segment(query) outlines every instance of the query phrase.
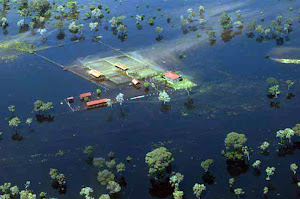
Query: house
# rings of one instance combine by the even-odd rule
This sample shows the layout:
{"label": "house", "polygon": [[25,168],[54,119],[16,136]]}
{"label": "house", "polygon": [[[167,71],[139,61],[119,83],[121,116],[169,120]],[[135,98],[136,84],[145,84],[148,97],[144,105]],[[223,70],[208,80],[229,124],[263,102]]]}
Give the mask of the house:
{"label": "house", "polygon": [[127,67],[123,65],[118,62],[114,64],[115,66],[116,67],[124,71],[128,70],[128,68]]}
{"label": "house", "polygon": [[103,99],[94,100],[86,103],[87,107],[87,109],[90,109],[99,107],[106,106],[107,104],[107,100],[108,100],[107,98],[103,98]]}
{"label": "house", "polygon": [[80,94],[80,99],[83,100],[85,100],[83,99],[87,97],[90,98],[92,94],[90,93],[92,92],[86,92],[88,93],[84,93]]}
{"label": "house", "polygon": [[139,80],[135,79],[133,79],[132,82],[133,85],[140,85],[141,83]]}
{"label": "house", "polygon": [[97,78],[102,77],[104,77],[104,75],[100,72],[92,69],[89,71],[90,75],[91,75]]}
{"label": "house", "polygon": [[168,82],[172,83],[176,83],[180,81],[182,81],[182,77],[178,74],[174,72],[171,71],[171,72],[164,73],[164,77]]}
{"label": "house", "polygon": [[74,101],[74,97],[67,97],[67,101],[70,103],[73,103]]}
{"label": "house", "polygon": [[133,79],[131,82],[134,87],[138,88],[142,87],[142,85],[140,81],[136,79]]}

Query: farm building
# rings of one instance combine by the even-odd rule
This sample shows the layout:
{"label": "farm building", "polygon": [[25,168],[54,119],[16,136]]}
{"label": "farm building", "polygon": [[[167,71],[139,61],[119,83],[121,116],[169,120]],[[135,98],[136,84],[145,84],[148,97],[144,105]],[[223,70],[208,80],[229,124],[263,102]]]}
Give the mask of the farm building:
{"label": "farm building", "polygon": [[178,74],[174,72],[171,71],[171,72],[164,73],[164,77],[168,82],[172,83],[176,83],[180,81],[182,81],[182,77]]}
{"label": "farm building", "polygon": [[104,77],[104,75],[100,72],[96,70],[91,69],[90,72],[89,70],[90,75],[94,76],[96,78]]}
{"label": "farm building", "polygon": [[137,88],[141,88],[142,86],[142,85],[140,81],[136,79],[133,79],[131,82],[134,87]]}
{"label": "farm building", "polygon": [[139,80],[135,79],[133,79],[132,82],[133,85],[137,85],[136,86],[141,84],[141,82]]}
{"label": "farm building", "polygon": [[87,107],[87,109],[90,109],[100,107],[105,106],[107,105],[107,101],[108,99],[106,98],[102,98],[104,99],[94,100],[86,103]]}
{"label": "farm building", "polygon": [[86,92],[88,93],[84,93],[80,94],[80,99],[82,100],[87,97],[90,98],[92,94],[90,93],[92,92]]}
{"label": "farm building", "polygon": [[115,66],[116,67],[124,71],[128,70],[128,68],[127,67],[123,65],[118,62],[114,64]]}
{"label": "farm building", "polygon": [[67,97],[67,101],[70,103],[74,102],[74,97]]}

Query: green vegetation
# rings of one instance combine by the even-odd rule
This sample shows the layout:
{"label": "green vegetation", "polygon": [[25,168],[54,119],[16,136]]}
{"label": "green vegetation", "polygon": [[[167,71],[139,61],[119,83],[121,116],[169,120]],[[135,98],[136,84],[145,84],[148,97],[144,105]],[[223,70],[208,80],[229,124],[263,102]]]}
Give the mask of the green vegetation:
{"label": "green vegetation", "polygon": [[58,188],[60,193],[65,193],[66,191],[66,184],[67,184],[65,175],[61,173],[58,173],[58,169],[52,168],[51,167],[49,173],[51,180],[52,178],[52,183],[56,189],[57,188]]}
{"label": "green vegetation", "polygon": [[97,177],[97,181],[102,185],[107,185],[109,182],[114,180],[115,176],[114,174],[106,169],[105,170],[99,171]]}
{"label": "green vegetation", "polygon": [[235,188],[237,189],[234,189],[234,193],[239,197],[245,193],[243,190],[244,189],[239,188]]}
{"label": "green vegetation", "polygon": [[83,153],[89,155],[87,156],[91,156],[94,150],[94,147],[92,145],[88,145],[90,146],[87,146],[83,149]]}
{"label": "green vegetation", "polygon": [[291,143],[291,140],[293,136],[297,135],[294,130],[290,128],[285,128],[287,129],[277,131],[276,136],[276,137],[280,138],[280,143],[278,144],[284,145],[288,143]]}
{"label": "green vegetation", "polygon": [[39,113],[44,112],[46,112],[52,109],[53,109],[53,106],[52,102],[46,102],[46,103],[41,100],[36,100],[34,104],[34,111]]}
{"label": "green vegetation", "polygon": [[286,83],[288,87],[288,90],[290,90],[290,86],[291,88],[294,84],[294,82],[290,80],[287,80]]}
{"label": "green vegetation", "polygon": [[278,81],[273,77],[271,77],[267,79],[266,82],[270,84],[277,85],[278,83]]}
{"label": "green vegetation", "polygon": [[269,93],[276,98],[278,97],[278,96],[281,92],[279,89],[279,85],[276,85],[269,88]]}
{"label": "green vegetation", "polygon": [[266,141],[264,143],[263,141],[263,145],[262,143],[258,148],[262,150],[263,152],[267,152],[268,149],[270,145],[270,143]]}
{"label": "green vegetation", "polygon": [[193,191],[195,196],[199,199],[200,199],[202,192],[206,190],[206,186],[204,184],[200,184],[196,183],[193,187]]}
{"label": "green vegetation", "polygon": [[179,186],[180,182],[184,179],[184,175],[182,175],[182,174],[178,172],[176,173],[170,177],[170,178],[169,182],[174,189],[174,191],[178,191],[179,190]]}
{"label": "green vegetation", "polygon": [[166,168],[174,161],[174,158],[172,157],[172,153],[168,151],[168,149],[164,147],[160,147],[148,153],[147,152],[145,159],[145,161],[149,168],[148,175],[152,175],[154,174],[158,177],[160,178],[164,176]]}
{"label": "green vegetation", "polygon": [[15,111],[15,106],[14,105],[10,105],[8,108],[9,112],[11,112],[13,114]]}
{"label": "green vegetation", "polygon": [[183,80],[175,83],[168,83],[167,85],[172,88],[176,90],[185,90],[190,89],[196,86],[196,84],[191,81],[191,80],[186,77],[183,77]]}
{"label": "green vegetation", "polygon": [[224,154],[227,159],[232,160],[243,160],[245,155],[245,150],[247,150],[245,145],[247,141],[247,140],[246,136],[242,133],[230,132],[232,133],[227,134],[227,136],[225,139],[225,143],[226,151]]}
{"label": "green vegetation", "polygon": [[296,163],[292,163],[290,166],[290,168],[294,175],[297,173],[298,167]]}
{"label": "green vegetation", "polygon": [[201,162],[201,166],[204,170],[205,172],[209,172],[209,169],[210,165],[214,163],[214,160],[212,159],[208,159],[206,160]]}
{"label": "green vegetation", "polygon": [[226,30],[232,27],[232,21],[231,17],[229,17],[227,13],[223,12],[220,17],[220,23],[224,30]]}
{"label": "green vegetation", "polygon": [[171,99],[165,90],[161,91],[160,90],[158,100],[163,102],[163,104],[168,103],[166,102],[170,102]]}
{"label": "green vegetation", "polygon": [[15,117],[10,120],[9,121],[9,126],[15,129],[15,130],[17,134],[17,129],[20,124],[21,124],[21,120],[17,117]]}
{"label": "green vegetation", "polygon": [[9,41],[4,41],[0,43],[0,49],[7,51],[11,51],[22,52],[32,53],[36,50],[39,50],[46,47],[36,47],[35,45],[26,43],[24,42],[13,40],[15,41],[7,40]]}
{"label": "green vegetation", "polygon": [[99,97],[101,93],[101,89],[97,89],[96,92]]}
{"label": "green vegetation", "polygon": [[266,176],[267,174],[266,180],[269,181],[270,181],[270,176],[273,176],[275,172],[276,168],[275,170],[275,167],[267,167],[266,170]]}

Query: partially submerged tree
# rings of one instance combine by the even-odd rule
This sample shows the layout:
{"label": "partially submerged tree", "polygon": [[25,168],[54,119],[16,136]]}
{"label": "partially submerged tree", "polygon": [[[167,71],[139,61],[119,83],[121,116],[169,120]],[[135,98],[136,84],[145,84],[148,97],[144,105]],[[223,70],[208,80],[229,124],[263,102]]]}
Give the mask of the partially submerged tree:
{"label": "partially submerged tree", "polygon": [[17,117],[15,117],[10,120],[9,121],[9,126],[13,128],[14,128],[16,135],[18,132],[18,127],[21,123],[21,120]]}
{"label": "partially submerged tree", "polygon": [[126,40],[127,36],[127,27],[125,25],[121,24],[119,25],[118,25],[117,29],[118,37],[122,42]]}
{"label": "partially submerged tree", "polygon": [[149,169],[148,174],[149,176],[154,175],[155,175],[159,178],[163,178],[165,176],[166,168],[174,161],[174,157],[173,159],[172,154],[167,148],[163,147],[159,147],[150,152],[147,153],[145,159],[146,164],[147,164]]}
{"label": "partially submerged tree", "polygon": [[96,33],[98,25],[98,22],[93,22],[95,23],[90,23],[89,26],[90,29],[93,33],[94,38],[96,38]]}
{"label": "partially submerged tree", "polygon": [[266,176],[267,174],[266,180],[269,181],[270,181],[270,176],[274,175],[276,169],[274,168],[276,167],[267,167],[266,170]]}
{"label": "partially submerged tree", "polygon": [[236,188],[235,190],[234,188],[234,193],[236,194],[238,198],[241,198],[239,197],[245,193],[243,190],[243,189],[240,188]]}
{"label": "partially submerged tree", "polygon": [[13,105],[12,105],[8,106],[9,113],[10,111],[11,113],[11,117],[15,116],[14,115],[15,110],[15,106]]}
{"label": "partially submerged tree", "polygon": [[55,189],[59,189],[59,193],[62,194],[66,193],[67,189],[67,187],[66,176],[64,174],[60,173],[58,173],[58,170],[54,168],[50,168],[49,174],[51,179],[52,179],[52,187]]}
{"label": "partially submerged tree", "polygon": [[80,38],[82,37],[82,31],[81,31],[84,25],[82,24],[78,24],[74,21],[73,21],[69,24],[68,28],[70,33],[71,32],[73,34],[73,38],[71,39],[75,40],[78,39],[77,34],[77,33],[81,32],[80,35],[79,39]]}
{"label": "partially submerged tree", "polygon": [[33,119],[31,118],[27,118],[25,123],[29,126],[30,129],[33,121]]}
{"label": "partially submerged tree", "polygon": [[242,133],[230,132],[232,133],[227,134],[227,136],[225,139],[225,143],[226,151],[224,154],[227,159],[232,160],[243,160],[245,155],[244,150],[245,144],[247,141],[247,140],[246,136]]}
{"label": "partially submerged tree", "polygon": [[161,33],[163,32],[163,28],[159,27],[157,27],[156,26],[155,31],[157,34],[156,40],[159,41],[163,39],[163,37]]}
{"label": "partially submerged tree", "polygon": [[120,105],[122,105],[124,101],[124,94],[120,93],[119,93],[116,98],[116,102],[120,103]]}
{"label": "partially submerged tree", "polygon": [[223,12],[220,17],[220,23],[222,27],[224,30],[228,30],[232,28],[232,21],[231,16],[230,18],[226,12]]}
{"label": "partially submerged tree", "polygon": [[209,172],[209,168],[212,163],[213,165],[214,160],[212,159],[208,159],[206,160],[201,162],[201,166],[204,170],[205,172]]}
{"label": "partially submerged tree", "polygon": [[57,36],[57,39],[62,40],[60,39],[64,39],[65,35],[64,30],[63,32],[64,28],[64,22],[61,20],[58,21],[54,23],[54,27],[59,30],[59,32]]}
{"label": "partially submerged tree", "polygon": [[275,98],[279,97],[278,96],[281,92],[279,88],[279,85],[276,85],[271,87],[270,86],[269,91],[270,95],[274,97]]}
{"label": "partially submerged tree", "polygon": [[204,184],[200,184],[196,183],[193,187],[193,190],[194,194],[197,198],[198,199],[202,198],[201,197],[202,192],[206,190],[206,186]]}
{"label": "partially submerged tree", "polygon": [[166,102],[170,102],[171,99],[168,94],[165,90],[161,91],[160,90],[158,100],[163,102],[164,105]]}
{"label": "partially submerged tree", "polygon": [[52,102],[44,102],[41,100],[36,100],[34,104],[34,112],[38,112],[37,113],[36,117],[37,121],[41,122],[46,121],[53,121],[53,117],[50,115],[50,111],[53,109],[53,105]]}
{"label": "partially submerged tree", "polygon": [[287,80],[286,83],[289,91],[290,90],[290,86],[291,88],[294,84],[294,82],[290,80]]}

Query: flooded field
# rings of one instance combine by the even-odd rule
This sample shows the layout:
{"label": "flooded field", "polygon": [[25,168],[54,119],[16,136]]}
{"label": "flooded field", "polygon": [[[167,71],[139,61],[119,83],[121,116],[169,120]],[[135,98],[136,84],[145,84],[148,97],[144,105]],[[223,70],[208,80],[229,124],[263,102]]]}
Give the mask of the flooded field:
{"label": "flooded field", "polygon": [[300,39],[300,4],[296,0],[268,1],[245,1],[205,0],[200,2],[179,0],[151,1],[81,1],[18,0],[1,2],[0,65],[1,100],[0,107],[0,198],[18,198],[22,199],[45,198],[78,199],[83,198],[117,199],[164,198],[184,199],[197,198],[212,199],[251,198],[300,198],[299,168],[300,162],[300,105],[299,101],[300,89]]}

